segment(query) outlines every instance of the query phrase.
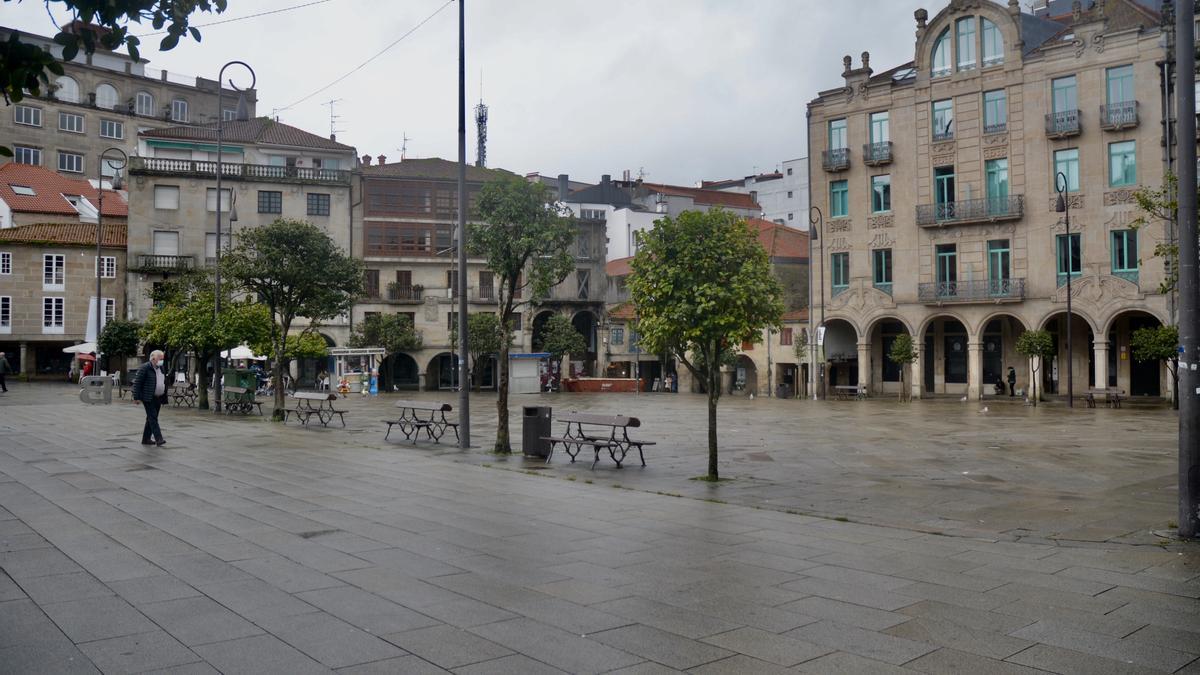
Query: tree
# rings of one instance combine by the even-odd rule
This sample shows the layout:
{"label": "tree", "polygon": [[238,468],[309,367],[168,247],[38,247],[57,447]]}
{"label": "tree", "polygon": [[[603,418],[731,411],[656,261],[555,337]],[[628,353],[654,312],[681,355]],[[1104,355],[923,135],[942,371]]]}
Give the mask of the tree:
{"label": "tree", "polygon": [[[324,231],[308,222],[280,218],[265,226],[244,229],[239,232],[237,245],[222,257],[222,269],[229,279],[268,307],[270,314],[270,343],[273,354],[273,382],[283,383],[283,368],[287,359],[287,340],[293,323],[299,317],[306,317],[313,324],[345,314],[363,290],[364,271],[360,262],[346,255]],[[281,421],[284,415],[284,387],[275,386],[273,419]]]}
{"label": "tree", "polygon": [[127,359],[137,354],[140,342],[140,332],[141,326],[138,322],[115,318],[105,323],[97,342],[98,351],[102,354],[114,358]]}
{"label": "tree", "polygon": [[916,353],[912,337],[906,333],[897,336],[893,342],[888,354],[888,359],[900,366],[900,394],[899,399],[902,401],[910,399],[911,394],[905,386],[905,372],[916,359]]}
{"label": "tree", "polygon": [[416,331],[410,318],[401,314],[371,314],[357,325],[350,337],[349,345],[356,348],[375,347],[384,349],[387,354],[415,351],[422,347],[423,339],[420,333]]}
{"label": "tree", "polygon": [[543,349],[550,354],[550,359],[559,366],[558,373],[563,373],[561,361],[564,357],[572,353],[579,354],[587,351],[587,342],[584,336],[577,331],[570,320],[560,314],[555,314],[548,318],[543,327]]}
{"label": "tree", "polygon": [[[184,276],[165,284],[155,297],[160,303],[150,312],[141,332],[146,342],[164,345],[176,352],[192,352],[201,364],[206,364],[220,351],[266,339],[270,320],[268,308],[249,299],[234,300],[228,289],[222,288],[223,299],[220,315],[214,315],[215,285],[206,274]],[[208,409],[208,377],[200,376],[198,408]]]}
{"label": "tree", "polygon": [[708,398],[708,480],[718,480],[717,407],[720,391],[720,365],[740,343],[761,341],[764,328],[779,326],[783,311],[780,285],[771,271],[769,257],[744,219],[723,210],[705,212],[685,211],[676,218],[662,218],[641,237],[640,248],[632,260],[629,287],[637,308],[640,342],[647,352],[670,351],[705,387]]}
{"label": "tree", "polygon": [[[1133,229],[1139,229],[1153,221],[1174,222],[1178,206],[1177,196],[1178,186],[1178,178],[1173,174],[1169,173],[1164,176],[1163,185],[1158,188],[1144,187],[1134,193],[1135,201],[1143,214],[1132,222]],[[1179,253],[1178,243],[1173,243],[1169,240],[1156,243],[1153,253],[1154,257],[1163,258],[1165,267],[1163,280],[1159,288],[1160,292],[1166,294],[1175,290],[1179,279],[1178,265]]]}
{"label": "tree", "polygon": [[[515,309],[525,302],[518,302],[518,295],[535,298],[547,297],[552,286],[562,281],[575,268],[570,249],[577,228],[565,208],[553,203],[547,185],[530,182],[516,176],[505,176],[484,185],[477,199],[477,221],[468,225],[468,250],[472,255],[482,257],[496,278],[498,287],[499,317],[506,334],[511,332],[511,317]],[[497,434],[494,451],[501,454],[511,454],[508,411],[508,342],[504,341],[498,356]]]}
{"label": "tree", "polygon": [[[125,46],[133,59],[139,59],[140,38],[129,34],[130,22],[141,25],[145,21],[156,30],[166,33],[157,46],[160,51],[172,50],[183,36],[189,35],[198,42],[202,39],[200,32],[189,24],[190,16],[197,11],[219,13],[225,11],[228,0],[44,0],[49,12],[52,4],[60,3],[72,16],[72,21],[65,24],[52,40],[62,48],[62,62],[68,62],[76,58],[80,50],[91,56],[98,48],[111,51]],[[33,96],[42,96],[44,88],[50,88],[50,75],[62,76],[65,70],[49,50],[38,45],[22,41],[19,32],[13,31],[6,42],[0,42],[0,78],[3,82],[3,94],[7,104],[22,101],[26,90]],[[11,156],[11,149],[0,146],[0,155]]]}
{"label": "tree", "polygon": [[1153,361],[1161,361],[1165,363],[1171,375],[1173,383],[1173,406],[1177,411],[1179,403],[1178,390],[1179,342],[1179,331],[1177,326],[1141,327],[1133,332],[1130,343],[1133,358],[1138,362]]}
{"label": "tree", "polygon": [[1053,339],[1050,333],[1044,330],[1027,330],[1018,337],[1016,344],[1016,351],[1030,359],[1033,376],[1031,380],[1031,399],[1036,407],[1039,398],[1037,386],[1037,374],[1041,363],[1054,357],[1056,351]]}
{"label": "tree", "polygon": [[[466,349],[470,364],[470,382],[477,392],[481,386],[482,372],[479,367],[482,358],[489,355],[497,355],[503,347],[508,348],[512,343],[512,331],[505,331],[496,315],[492,313],[474,313],[468,315],[468,335],[466,343]],[[450,332],[451,349],[458,349],[458,326],[453,325]],[[507,341],[503,336],[507,334]]]}

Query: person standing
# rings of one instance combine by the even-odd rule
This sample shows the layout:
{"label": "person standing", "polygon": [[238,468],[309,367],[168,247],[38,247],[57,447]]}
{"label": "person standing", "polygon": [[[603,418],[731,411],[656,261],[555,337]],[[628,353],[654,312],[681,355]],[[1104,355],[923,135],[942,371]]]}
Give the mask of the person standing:
{"label": "person standing", "polygon": [[0,390],[3,394],[8,392],[6,384],[6,377],[11,371],[7,358],[4,352],[0,352]]}
{"label": "person standing", "polygon": [[1010,366],[1007,373],[1007,379],[1009,391],[1009,396],[1011,397],[1015,396],[1015,392],[1016,374],[1014,367]]}
{"label": "person standing", "polygon": [[166,385],[165,374],[160,366],[165,356],[162,351],[156,350],[151,352],[146,363],[139,368],[132,385],[133,399],[143,405],[146,416],[141,442],[144,446],[153,444],[160,446],[166,444],[157,419],[162,402],[166,397],[165,389]]}

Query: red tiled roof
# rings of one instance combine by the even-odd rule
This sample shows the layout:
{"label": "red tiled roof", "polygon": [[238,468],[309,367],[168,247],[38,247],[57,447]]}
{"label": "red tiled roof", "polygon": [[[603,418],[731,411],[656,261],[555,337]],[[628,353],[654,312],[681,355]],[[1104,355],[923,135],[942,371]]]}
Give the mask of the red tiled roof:
{"label": "red tiled roof", "polygon": [[746,221],[757,230],[760,242],[772,258],[807,258],[809,254],[809,238],[807,233],[803,231],[759,218],[750,218]]}
{"label": "red tiled roof", "polygon": [[626,302],[608,307],[608,315],[610,319],[627,320],[635,320],[637,316],[635,305],[631,302]]}
{"label": "red tiled roof", "polygon": [[734,208],[761,210],[760,206],[747,194],[660,184],[642,183],[642,187],[654,192],[676,196],[691,197],[695,203],[716,206],[726,206]]}
{"label": "red tiled roof", "polygon": [[[352,147],[335,141],[274,120],[266,117],[260,117],[243,121],[225,121],[222,126],[222,137],[224,141],[232,143],[257,143],[296,147],[343,151],[353,151]],[[197,126],[178,126],[144,131],[138,135],[147,138],[173,139],[216,142],[216,122],[210,124]]]}
{"label": "red tiled roof", "polygon": [[808,321],[808,310],[806,308],[797,310],[788,311],[783,314],[782,319],[782,323],[800,323]]}
{"label": "red tiled roof", "polygon": [[607,262],[605,271],[607,276],[612,277],[628,276],[631,272],[631,257],[617,259]]}
{"label": "red tiled roof", "polygon": [[[78,212],[62,195],[83,195],[94,207],[98,202],[97,190],[86,180],[69,178],[41,167],[11,162],[0,166],[0,197],[14,212],[68,215],[78,217]],[[128,209],[124,196],[118,191],[106,190],[103,211],[104,216],[127,217]],[[35,192],[35,196],[20,195],[13,191],[12,185],[28,187]]]}
{"label": "red tiled roof", "polygon": [[[0,229],[0,242],[10,243],[96,246],[96,225],[86,223],[42,223]],[[125,249],[127,243],[127,226],[122,224],[103,224],[102,247]]]}

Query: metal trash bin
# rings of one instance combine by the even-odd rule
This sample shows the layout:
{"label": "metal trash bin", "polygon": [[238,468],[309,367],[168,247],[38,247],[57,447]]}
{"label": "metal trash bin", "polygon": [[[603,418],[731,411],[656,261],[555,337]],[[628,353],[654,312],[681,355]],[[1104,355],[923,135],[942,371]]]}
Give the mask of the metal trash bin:
{"label": "metal trash bin", "polygon": [[522,446],[523,454],[528,457],[539,457],[544,459],[550,456],[551,449],[550,442],[542,439],[551,435],[552,413],[551,407],[545,406],[524,406],[523,411],[523,423]]}

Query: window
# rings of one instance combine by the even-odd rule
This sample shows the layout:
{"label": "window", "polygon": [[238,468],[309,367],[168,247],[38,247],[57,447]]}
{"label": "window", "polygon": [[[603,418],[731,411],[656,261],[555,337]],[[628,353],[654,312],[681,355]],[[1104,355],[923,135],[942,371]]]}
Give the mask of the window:
{"label": "window", "polygon": [[870,141],[872,144],[879,143],[884,143],[890,141],[889,120],[889,113],[886,111],[871,114],[869,119],[870,125]]}
{"label": "window", "polygon": [[519,312],[514,312],[509,314],[508,322],[510,331],[521,331],[523,326],[522,321],[522,314]]}
{"label": "window", "polygon": [[831,218],[844,217],[848,216],[848,180],[839,180],[830,183],[830,210]]}
{"label": "window", "polygon": [[148,92],[142,91],[138,91],[135,97],[135,110],[137,115],[146,116],[156,116],[155,104],[153,95]]}
{"label": "window", "polygon": [[1005,89],[985,92],[983,96],[984,108],[984,133],[998,133],[1006,130],[1007,112]]}
{"label": "window", "polygon": [[1057,192],[1059,185],[1058,173],[1065,175],[1067,192],[1076,192],[1080,190],[1079,173],[1079,149],[1066,149],[1054,152],[1055,167],[1054,188]]}
{"label": "window", "polygon": [[887,212],[891,210],[891,206],[890,175],[880,175],[871,178],[872,197],[872,213],[878,213]]}
{"label": "window", "polygon": [[849,252],[831,253],[831,286],[834,295],[848,288],[849,282]]}
{"label": "window", "polygon": [[62,254],[43,254],[43,290],[63,290],[65,283],[65,256]]}
{"label": "window", "polygon": [[975,69],[976,62],[975,17],[969,17],[956,20],[957,51],[958,57],[957,67],[959,71]]}
{"label": "window", "polygon": [[[215,232],[210,232],[205,234],[205,251],[206,263],[215,263],[217,256],[217,237]],[[222,231],[221,238],[223,244],[222,253],[229,251],[231,248],[232,238],[230,232]]]}
{"label": "window", "polygon": [[935,78],[941,76],[949,75],[951,71],[951,55],[950,34],[949,27],[939,35],[934,44],[931,61],[931,76]]}
{"label": "window", "polygon": [[124,127],[123,122],[112,120],[101,119],[100,124],[100,136],[104,138],[119,139],[124,139]]}
{"label": "window", "polygon": [[47,297],[43,299],[43,333],[62,333],[64,329],[64,298],[58,297]]}
{"label": "window", "polygon": [[11,296],[0,296],[0,333],[11,333],[12,323],[11,313],[12,307],[12,301]]}
{"label": "window", "polygon": [[957,253],[955,244],[944,244],[935,246],[937,295],[941,297],[957,295]]}
{"label": "window", "polygon": [[380,294],[380,270],[376,269],[366,269],[364,277],[364,284],[365,296],[369,298],[379,298]]}
{"label": "window", "polygon": [[987,160],[985,164],[986,196],[988,200],[988,209],[990,214],[1003,214],[1008,212],[1009,181],[1008,172],[1008,162],[1006,158]]}
{"label": "window", "polygon": [[1115,230],[1111,232],[1112,242],[1112,271],[1114,275],[1127,275],[1132,272],[1136,274],[1139,268],[1137,230]]}
{"label": "window", "polygon": [[451,333],[456,333],[457,329],[457,321],[458,313],[452,311],[448,313],[447,326],[447,330],[453,332]]}
{"label": "window", "polygon": [[446,280],[447,286],[452,292],[452,296],[457,297],[458,294],[459,282],[457,270],[446,270]]}
{"label": "window", "polygon": [[260,190],[258,193],[258,213],[279,214],[282,212],[282,191],[266,191]]}
{"label": "window", "polygon": [[787,198],[789,199],[793,198],[793,191],[787,191]]}
{"label": "window", "polygon": [[577,299],[585,300],[589,298],[590,282],[590,270],[577,270]]}
{"label": "window", "polygon": [[1106,69],[1106,100],[1108,105],[1130,102],[1135,101],[1133,68],[1131,64],[1118,67]]}
{"label": "window", "polygon": [[872,251],[873,281],[874,286],[890,293],[893,279],[892,258],[892,249],[876,249]]}
{"label": "window", "polygon": [[983,54],[982,63],[984,67],[988,66],[1003,63],[1004,59],[1004,51],[1003,38],[997,25],[985,18],[980,18]]}
{"label": "window", "polygon": [[236,109],[226,108],[222,110],[222,121],[231,121],[235,120],[236,116]]}
{"label": "window", "polygon": [[780,344],[783,346],[789,346],[793,345],[794,341],[793,328],[789,327],[783,327],[780,332]]}
{"label": "window", "polygon": [[58,151],[58,170],[66,172],[82,173],[84,169],[84,162],[83,155],[70,152]]}
{"label": "window", "polygon": [[38,166],[42,164],[41,149],[26,146],[14,145],[13,149],[14,153],[14,162],[17,163]]}
{"label": "window", "polygon": [[84,119],[82,115],[65,112],[59,112],[59,130],[74,133],[84,133]]}
{"label": "window", "polygon": [[610,331],[610,340],[612,345],[624,345],[624,327],[613,327]]}
{"label": "window", "polygon": [[1009,240],[993,240],[988,242],[988,271],[989,293],[993,296],[1004,297],[1010,295],[1011,263],[1011,249]]}
{"label": "window", "polygon": [[787,220],[792,221],[794,218],[794,213],[788,213]]}
{"label": "window", "polygon": [[582,231],[578,233],[576,238],[577,252],[577,257],[582,259],[591,258],[591,237],[589,232]]}
{"label": "window", "polygon": [[12,256],[11,252],[0,252],[0,275],[12,275]]}
{"label": "window", "polygon": [[330,215],[330,194],[310,193],[307,196],[307,215],[313,215],[326,216]]}
{"label": "window", "polygon": [[1072,112],[1078,109],[1076,81],[1075,76],[1070,76],[1052,80],[1052,112],[1057,113]]}
{"label": "window", "polygon": [[[952,165],[948,167],[935,167],[934,172],[935,196],[935,204],[941,207],[946,207],[947,215],[952,214],[952,205],[956,202],[955,169]],[[943,209],[939,207],[939,220],[943,217]]]}
{"label": "window", "polygon": [[173,231],[154,231],[152,234],[152,253],[156,256],[179,256],[179,232]]}
{"label": "window", "polygon": [[1109,144],[1109,184],[1113,187],[1135,185],[1137,181],[1136,170],[1136,160],[1135,141],[1131,140]]}
{"label": "window", "polygon": [[42,109],[31,106],[21,105],[16,105],[14,111],[14,120],[16,124],[38,127],[42,127]]}
{"label": "window", "polygon": [[95,106],[106,109],[112,109],[116,107],[119,97],[117,90],[111,85],[105,83],[98,86],[95,93]]}
{"label": "window", "polygon": [[934,140],[944,140],[953,138],[953,102],[949,99],[937,101],[932,102],[932,128]]}
{"label": "window", "polygon": [[99,266],[100,276],[103,278],[112,279],[116,278],[117,260],[115,256],[101,256],[99,259]]}
{"label": "window", "polygon": [[490,300],[495,298],[495,294],[494,273],[490,271],[479,271],[479,298],[486,300]]}
{"label": "window", "polygon": [[80,103],[80,91],[77,82],[72,78],[65,76],[61,76],[55,80],[56,89],[54,95],[58,100],[73,103]]}
{"label": "window", "polygon": [[829,121],[829,146],[830,150],[848,148],[847,125],[845,118]]}
{"label": "window", "polygon": [[[207,188],[206,193],[206,209],[210,212],[216,212],[217,208],[217,192],[215,188]],[[227,214],[230,210],[231,204],[231,190],[228,188],[222,188],[221,193],[221,211]]]}
{"label": "window", "polygon": [[189,122],[189,112],[187,100],[177,98],[171,101],[171,120],[178,122]]}
{"label": "window", "polygon": [[1081,273],[1081,236],[1078,232],[1068,235],[1057,235],[1056,239],[1057,253],[1057,269],[1058,285],[1062,286],[1066,283],[1068,276],[1077,278]]}
{"label": "window", "polygon": [[793,175],[793,168],[789,167],[788,169],[787,167],[787,175]]}
{"label": "window", "polygon": [[105,324],[115,318],[116,306],[115,299],[109,298],[103,298],[104,308],[104,320]]}
{"label": "window", "polygon": [[159,185],[154,185],[154,209],[178,210],[180,190],[179,186]]}

